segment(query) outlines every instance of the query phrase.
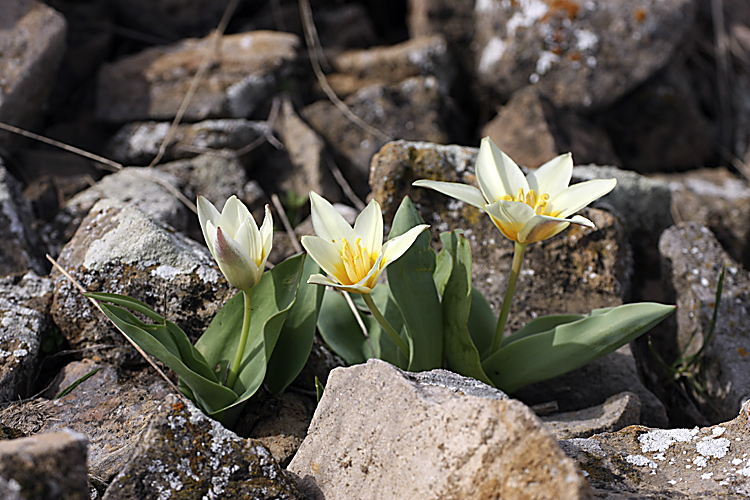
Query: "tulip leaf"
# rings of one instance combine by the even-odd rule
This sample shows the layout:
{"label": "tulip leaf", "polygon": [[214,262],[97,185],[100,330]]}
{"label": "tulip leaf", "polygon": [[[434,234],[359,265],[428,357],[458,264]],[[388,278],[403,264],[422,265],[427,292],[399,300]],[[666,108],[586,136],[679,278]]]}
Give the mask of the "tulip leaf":
{"label": "tulip leaf", "polygon": [[[676,307],[655,303],[635,303],[597,311],[572,322],[562,322],[545,331],[529,332],[507,343],[483,362],[483,368],[498,388],[510,393],[532,383],[546,380],[573,370],[610,353],[648,331],[674,311]],[[549,322],[552,326],[563,317],[557,316]],[[537,324],[541,326],[545,318],[538,318]]]}
{"label": "tulip leaf", "polygon": [[[252,309],[248,339],[238,377],[232,388],[237,395],[236,401],[225,409],[229,414],[238,415],[237,407],[247,401],[257,390],[265,378],[267,365],[275,347],[287,314],[295,300],[303,269],[304,255],[297,255],[286,260],[265,273],[258,284],[252,290]],[[201,352],[211,366],[224,366],[233,361],[239,340],[244,313],[244,300],[241,292],[224,305],[196,344],[196,348]]]}
{"label": "tulip leaf", "polygon": [[[86,296],[97,300],[105,315],[139,346],[167,366],[179,376],[181,383],[189,388],[190,394],[186,393],[206,414],[215,414],[235,401],[237,397],[233,391],[221,385],[212,369],[200,352],[194,348],[186,334],[175,324],[165,319],[142,302],[122,295],[99,293],[87,293]],[[154,324],[145,323],[123,307],[137,311],[158,322]]]}
{"label": "tulip leaf", "polygon": [[310,275],[320,272],[319,268],[312,258],[306,258],[296,299],[286,318],[268,365],[265,381],[271,391],[281,393],[299,374],[304,366],[310,354],[315,334],[318,314],[321,304],[325,287],[306,283]]}
{"label": "tulip leaf", "polygon": [[[552,315],[535,318],[530,321],[523,327],[519,330],[505,337],[502,341],[501,346],[506,345],[510,343],[532,335],[553,329],[558,326],[580,320],[586,317],[587,315],[571,314],[569,315]],[[597,315],[599,310],[592,310],[590,315]]]}
{"label": "tulip leaf", "polygon": [[450,233],[442,233],[441,238],[445,249],[452,257],[453,262],[452,271],[445,287],[442,300],[442,311],[445,348],[445,364],[446,368],[462,375],[471,377],[494,386],[483,370],[478,350],[473,341],[468,327],[472,298],[471,271],[471,255],[468,241],[459,231]]}
{"label": "tulip leaf", "polygon": [[[406,330],[410,357],[407,370],[414,371],[424,371],[442,367],[443,357],[443,341],[441,305],[433,277],[436,266],[436,256],[430,245],[430,232],[423,231],[409,249],[398,259],[390,264],[387,269],[388,283],[393,298],[401,313]],[[395,215],[389,236],[389,240],[401,235],[417,225],[425,223],[409,198],[405,196]]]}
{"label": "tulip leaf", "polygon": [[471,304],[470,313],[467,325],[473,342],[482,360],[489,354],[495,331],[497,319],[489,303],[486,298],[478,288],[472,286]]}

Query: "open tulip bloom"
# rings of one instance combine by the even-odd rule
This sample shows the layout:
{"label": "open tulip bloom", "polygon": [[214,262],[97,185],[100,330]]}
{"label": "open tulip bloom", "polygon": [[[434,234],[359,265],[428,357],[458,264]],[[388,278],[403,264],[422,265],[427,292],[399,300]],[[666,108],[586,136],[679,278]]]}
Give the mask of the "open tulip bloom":
{"label": "open tulip bloom", "polygon": [[334,287],[345,292],[360,294],[374,316],[403,352],[407,346],[398,336],[378,310],[369,294],[376,285],[384,269],[408,250],[419,235],[428,225],[422,224],[412,228],[404,234],[383,243],[383,219],[380,205],[372,199],[355,221],[354,227],[350,226],[329,202],[316,193],[310,192],[312,222],[316,236],[302,236],[301,243],[308,253],[328,275],[315,274],[309,278],[308,283]]}
{"label": "open tulip bloom", "polygon": [[456,183],[427,180],[414,181],[413,186],[430,188],[469,204],[487,212],[493,222],[505,237],[515,242],[515,252],[511,272],[498,323],[492,350],[497,350],[501,343],[525,249],[528,244],[551,238],[568,227],[571,223],[593,228],[593,222],[575,213],[611,191],[616,186],[616,179],[600,179],[588,181],[569,186],[573,169],[572,157],[569,153],[558,156],[525,176],[519,167],[486,136],[481,143],[476,162],[476,175],[479,187]]}

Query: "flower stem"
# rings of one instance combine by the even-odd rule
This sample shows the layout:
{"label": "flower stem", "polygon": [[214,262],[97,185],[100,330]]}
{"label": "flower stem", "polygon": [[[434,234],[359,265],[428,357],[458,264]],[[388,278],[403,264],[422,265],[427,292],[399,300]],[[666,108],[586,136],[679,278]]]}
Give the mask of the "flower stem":
{"label": "flower stem", "polygon": [[230,388],[233,388],[238,376],[249,334],[252,303],[252,292],[243,291],[244,297],[244,312],[243,321],[240,339],[234,360],[230,366],[230,370],[226,386]]}
{"label": "flower stem", "polygon": [[527,244],[523,244],[516,242],[515,245],[514,256],[510,275],[497,324],[494,338],[491,349],[491,353],[497,352],[502,342],[517,282],[518,277],[521,269],[524,254]]}
{"label": "flower stem", "polygon": [[408,359],[409,357],[409,349],[407,345],[378,309],[375,303],[369,294],[362,294],[363,299],[368,308],[383,329],[384,329],[391,339]]}

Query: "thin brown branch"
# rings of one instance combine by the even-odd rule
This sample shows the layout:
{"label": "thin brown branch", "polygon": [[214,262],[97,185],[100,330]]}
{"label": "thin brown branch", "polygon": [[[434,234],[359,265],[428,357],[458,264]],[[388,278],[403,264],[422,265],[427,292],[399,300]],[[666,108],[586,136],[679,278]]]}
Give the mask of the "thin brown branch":
{"label": "thin brown branch", "polygon": [[341,171],[332,159],[327,158],[327,165],[337,183],[341,188],[344,194],[353,204],[361,212],[366,206],[364,202],[358,197],[350,185]]}
{"label": "thin brown branch", "polygon": [[280,218],[292,245],[297,253],[301,253],[304,251],[299,242],[296,234],[286,214],[283,206],[277,194],[274,193],[271,197],[272,202]]}

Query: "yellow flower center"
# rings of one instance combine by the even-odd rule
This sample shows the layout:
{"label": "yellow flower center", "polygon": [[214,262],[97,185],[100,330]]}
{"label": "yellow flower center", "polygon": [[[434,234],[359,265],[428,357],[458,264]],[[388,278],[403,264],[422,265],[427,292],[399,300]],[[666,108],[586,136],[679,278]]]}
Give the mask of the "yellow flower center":
{"label": "yellow flower center", "polygon": [[[361,246],[361,238],[358,238],[353,246],[344,238],[341,253],[341,264],[336,266],[336,277],[341,284],[346,285],[352,285],[360,282],[366,277],[376,262],[378,255],[369,253],[368,249]],[[365,286],[372,286],[368,282]]]}
{"label": "yellow flower center", "polygon": [[510,195],[506,195],[501,198],[502,200],[518,202],[524,203],[531,207],[537,215],[553,215],[544,213],[548,205],[550,197],[549,194],[545,194],[537,195],[533,189],[528,190],[525,194],[523,188],[519,188],[517,196],[515,198]]}

